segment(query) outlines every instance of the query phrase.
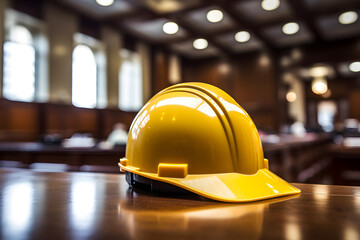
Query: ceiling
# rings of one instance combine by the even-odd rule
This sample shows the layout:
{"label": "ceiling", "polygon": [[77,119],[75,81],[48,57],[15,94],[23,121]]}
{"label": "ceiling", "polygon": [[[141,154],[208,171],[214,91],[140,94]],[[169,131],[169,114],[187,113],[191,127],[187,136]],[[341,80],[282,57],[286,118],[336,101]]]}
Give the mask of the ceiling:
{"label": "ceiling", "polygon": [[[99,6],[94,0],[56,0],[60,3],[97,21],[110,23],[126,33],[156,45],[160,45],[183,56],[191,58],[200,58],[226,54],[235,54],[263,49],[270,49],[274,50],[314,43],[329,42],[342,39],[360,37],[360,20],[348,25],[339,24],[338,16],[345,11],[357,11],[360,15],[360,0],[280,0],[280,5],[276,10],[266,11],[262,9],[260,0],[207,0],[116,0],[113,5],[106,7]],[[211,23],[206,18],[207,11],[219,8],[224,14],[223,20],[217,23]],[[287,35],[282,32],[282,26],[289,22],[297,22],[301,28],[296,34]],[[165,34],[162,29],[163,24],[168,21],[176,22],[179,26],[179,31],[172,35]],[[244,30],[251,34],[250,40],[244,43],[237,42],[234,37],[235,33]],[[209,46],[203,50],[195,50],[192,43],[197,38],[207,39]]]}

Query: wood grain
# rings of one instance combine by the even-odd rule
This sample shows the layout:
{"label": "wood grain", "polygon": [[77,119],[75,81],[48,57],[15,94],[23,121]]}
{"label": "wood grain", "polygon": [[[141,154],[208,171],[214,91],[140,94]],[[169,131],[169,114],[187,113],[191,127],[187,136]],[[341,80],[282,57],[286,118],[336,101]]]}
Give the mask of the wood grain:
{"label": "wood grain", "polygon": [[35,172],[24,170],[0,169],[0,212],[1,218],[0,239],[165,239],[358,239],[360,235],[360,187],[294,184],[303,191],[301,195],[290,199],[279,199],[248,204],[230,204],[211,201],[192,194],[180,195],[160,195],[129,188],[122,174],[56,173]]}

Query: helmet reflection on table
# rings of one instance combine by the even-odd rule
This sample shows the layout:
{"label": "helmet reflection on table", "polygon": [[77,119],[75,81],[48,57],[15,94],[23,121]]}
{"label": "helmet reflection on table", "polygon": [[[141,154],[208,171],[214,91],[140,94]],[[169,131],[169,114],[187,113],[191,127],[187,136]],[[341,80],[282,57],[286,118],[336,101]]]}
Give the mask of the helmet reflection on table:
{"label": "helmet reflection on table", "polygon": [[268,162],[264,158],[261,144],[256,127],[248,114],[226,93],[220,89],[205,83],[181,83],[165,89],[157,94],[143,107],[135,118],[131,126],[127,143],[126,156],[119,162],[120,170],[126,172],[129,184],[134,185],[137,180],[146,184],[155,184],[159,182],[170,184],[214,200],[229,202],[247,202],[300,193],[300,190],[278,177],[268,169]]}

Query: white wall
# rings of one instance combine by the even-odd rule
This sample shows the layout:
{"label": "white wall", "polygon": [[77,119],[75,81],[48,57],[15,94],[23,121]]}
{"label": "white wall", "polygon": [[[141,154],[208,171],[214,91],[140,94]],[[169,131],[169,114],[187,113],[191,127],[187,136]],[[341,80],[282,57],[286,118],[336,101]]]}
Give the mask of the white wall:
{"label": "white wall", "polygon": [[120,56],[120,50],[122,47],[122,38],[119,32],[107,27],[103,27],[102,32],[102,41],[104,42],[105,48],[107,67],[106,66],[107,84],[107,93],[108,101],[107,106],[113,108],[118,108],[118,104],[119,100],[118,95],[119,83],[118,76],[119,78]]}
{"label": "white wall", "polygon": [[150,52],[149,47],[145,44],[140,42],[137,46],[137,49],[136,49],[139,54],[142,68],[143,90],[143,103],[145,104],[151,97],[151,63]]}
{"label": "white wall", "polygon": [[78,31],[78,22],[76,16],[69,12],[59,8],[48,2],[45,4],[45,20],[48,32],[47,33],[50,48],[49,59],[49,79],[50,101],[53,102],[61,102],[71,104],[71,90],[72,68],[73,35]]}

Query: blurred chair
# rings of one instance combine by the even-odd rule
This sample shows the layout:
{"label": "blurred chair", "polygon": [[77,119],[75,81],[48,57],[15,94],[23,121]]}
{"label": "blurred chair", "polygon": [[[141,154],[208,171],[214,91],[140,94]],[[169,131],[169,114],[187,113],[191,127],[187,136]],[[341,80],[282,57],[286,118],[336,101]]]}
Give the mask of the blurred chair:
{"label": "blurred chair", "polygon": [[126,130],[126,125],[122,123],[116,123],[113,127],[113,129],[111,133],[109,135],[107,139],[107,141],[112,143],[115,145],[122,145],[126,144],[128,136],[128,132]]}

